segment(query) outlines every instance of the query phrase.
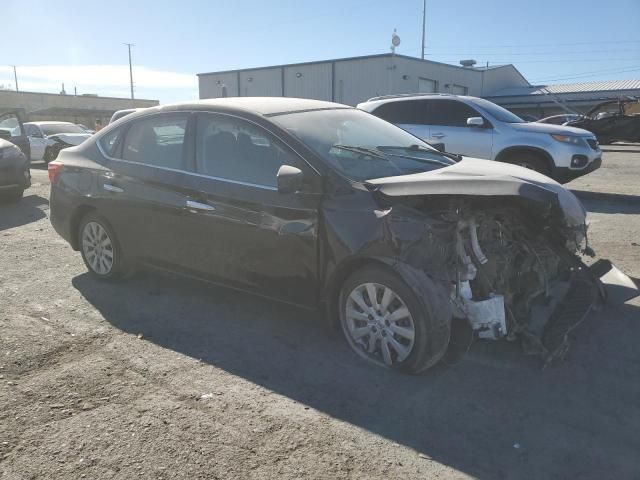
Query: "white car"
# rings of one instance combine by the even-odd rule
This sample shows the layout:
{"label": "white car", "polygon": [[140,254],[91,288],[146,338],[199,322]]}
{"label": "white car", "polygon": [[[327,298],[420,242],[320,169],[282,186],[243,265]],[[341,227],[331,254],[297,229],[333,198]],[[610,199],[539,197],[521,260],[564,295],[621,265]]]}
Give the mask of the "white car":
{"label": "white car", "polygon": [[55,159],[60,151],[64,148],[78,145],[92,136],[76,124],[68,122],[50,121],[38,121],[25,123],[24,124],[25,131],[29,139],[31,154],[31,160],[43,160],[47,163]]}

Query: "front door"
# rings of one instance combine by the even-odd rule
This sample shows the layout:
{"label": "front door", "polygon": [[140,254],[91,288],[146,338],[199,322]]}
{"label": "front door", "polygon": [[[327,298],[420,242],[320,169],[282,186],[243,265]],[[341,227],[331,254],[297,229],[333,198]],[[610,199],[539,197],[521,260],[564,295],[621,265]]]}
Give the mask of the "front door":
{"label": "front door", "polygon": [[493,129],[487,121],[485,127],[475,127],[467,125],[467,119],[473,117],[483,117],[479,112],[470,106],[460,101],[451,99],[433,99],[429,101],[430,143],[442,143],[446,152],[478,158],[491,159],[493,147]]}
{"label": "front door", "polygon": [[19,147],[28,158],[30,158],[30,147],[28,138],[25,133],[23,124],[16,111],[11,111],[1,114],[0,115],[0,137],[13,143]]}
{"label": "front door", "polygon": [[[316,301],[317,268],[318,209],[321,196],[317,187],[319,176],[304,161],[285,145],[260,126],[234,116],[217,114],[199,114],[197,121],[195,155],[200,193],[191,199],[191,215],[188,219],[189,247],[192,253],[188,266],[237,287],[301,305],[313,305]],[[291,165],[302,169],[309,185],[297,193],[278,193],[276,175],[281,165]]]}

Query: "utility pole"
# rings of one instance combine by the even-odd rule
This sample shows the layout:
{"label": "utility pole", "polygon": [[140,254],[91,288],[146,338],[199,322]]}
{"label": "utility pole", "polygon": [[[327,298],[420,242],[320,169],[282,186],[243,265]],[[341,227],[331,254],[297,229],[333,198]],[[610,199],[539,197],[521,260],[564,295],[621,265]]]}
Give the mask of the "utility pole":
{"label": "utility pole", "polygon": [[16,66],[14,65],[12,65],[14,73],[15,88],[16,92],[19,92],[18,82],[16,70]]}
{"label": "utility pole", "polygon": [[422,40],[421,57],[423,61],[425,58],[425,40],[426,18],[426,0],[423,0],[423,11],[422,32]]}
{"label": "utility pole", "polygon": [[123,43],[128,46],[129,69],[130,73],[130,84],[131,98],[133,101],[134,97],[134,88],[132,70],[131,48],[131,47],[136,45],[130,43]]}

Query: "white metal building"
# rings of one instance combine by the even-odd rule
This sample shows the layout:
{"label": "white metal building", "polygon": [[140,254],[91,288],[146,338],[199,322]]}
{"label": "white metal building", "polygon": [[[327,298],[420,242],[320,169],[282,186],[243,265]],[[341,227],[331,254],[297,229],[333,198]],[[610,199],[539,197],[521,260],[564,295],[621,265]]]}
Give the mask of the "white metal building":
{"label": "white metal building", "polygon": [[463,67],[390,53],[384,54],[255,68],[198,74],[199,82],[199,95],[201,99],[228,96],[282,96],[318,99],[353,105],[379,95],[421,92],[426,93],[434,92],[486,96],[494,92],[514,87],[530,87],[529,83],[512,64],[486,68]]}

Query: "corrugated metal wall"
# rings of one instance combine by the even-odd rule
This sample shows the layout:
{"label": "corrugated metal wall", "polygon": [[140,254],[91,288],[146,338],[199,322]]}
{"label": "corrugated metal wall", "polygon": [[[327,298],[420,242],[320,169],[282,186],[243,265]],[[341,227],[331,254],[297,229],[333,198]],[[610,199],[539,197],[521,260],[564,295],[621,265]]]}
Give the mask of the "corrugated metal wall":
{"label": "corrugated metal wall", "polygon": [[322,63],[320,64],[315,64],[284,67],[285,97],[307,98],[328,101],[332,100],[332,63]]}
{"label": "corrugated metal wall", "polygon": [[[381,95],[419,92],[419,78],[435,81],[437,86],[437,92],[452,93],[455,86],[464,87],[469,95],[479,96],[488,93],[487,85],[483,85],[483,71],[398,56],[384,55],[386,56],[369,57],[258,69],[235,72],[204,74],[200,76],[200,98],[216,98],[221,96],[220,82],[227,84],[229,96],[282,96],[330,100],[351,105],[355,105],[372,97]],[[491,79],[490,86],[509,84],[523,85],[527,82],[520,76],[513,73],[514,67],[506,67],[490,71]],[[238,74],[240,78],[240,92],[237,91]]]}

